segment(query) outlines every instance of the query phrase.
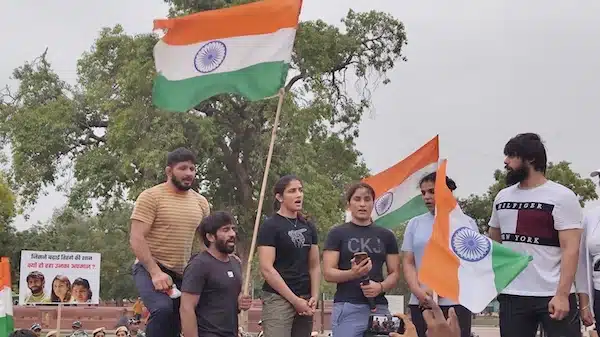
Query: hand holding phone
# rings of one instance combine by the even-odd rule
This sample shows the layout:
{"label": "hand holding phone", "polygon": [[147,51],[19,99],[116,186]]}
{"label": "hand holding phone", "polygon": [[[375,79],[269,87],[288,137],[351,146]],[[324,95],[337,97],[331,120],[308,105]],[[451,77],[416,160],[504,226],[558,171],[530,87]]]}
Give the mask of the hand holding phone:
{"label": "hand holding phone", "polygon": [[393,333],[404,335],[406,331],[405,323],[403,319],[399,317],[390,315],[383,315],[373,314],[369,316],[369,323],[367,332],[368,336],[376,337],[377,336],[388,336]]}
{"label": "hand holding phone", "polygon": [[355,254],[351,265],[351,269],[358,279],[367,276],[372,267],[372,265],[367,253],[361,252]]}

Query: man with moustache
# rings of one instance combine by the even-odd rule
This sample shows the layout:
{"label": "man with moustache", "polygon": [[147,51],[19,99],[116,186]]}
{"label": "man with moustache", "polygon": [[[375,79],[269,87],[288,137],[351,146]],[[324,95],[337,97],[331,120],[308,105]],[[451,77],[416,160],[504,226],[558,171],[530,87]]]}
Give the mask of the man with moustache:
{"label": "man with moustache", "polygon": [[192,258],[184,271],[180,311],[183,333],[185,337],[237,337],[238,331],[238,313],[242,310],[249,310],[252,301],[250,297],[241,295],[242,278],[241,265],[239,260],[231,256],[235,249],[236,237],[235,221],[231,215],[225,212],[215,212],[204,219],[199,227],[200,235],[208,248]]}
{"label": "man with moustache", "polygon": [[196,156],[189,150],[182,147],[168,153],[166,171],[167,181],[142,192],[136,201],[131,220],[130,243],[136,259],[133,269],[134,282],[143,301],[150,313],[145,333],[149,337],[179,337],[181,329],[179,314],[179,298],[167,295],[173,284],[180,288],[184,269],[190,257],[196,228],[203,218],[209,214],[209,205],[206,199],[192,189],[196,174]]}
{"label": "man with moustache", "polygon": [[26,279],[27,285],[30,291],[31,291],[31,295],[27,296],[25,300],[25,304],[33,304],[50,303],[50,297],[46,294],[44,289],[45,285],[45,276],[41,272],[37,271],[33,271],[28,274]]}
{"label": "man with moustache", "polygon": [[494,240],[500,242],[514,250],[533,257],[528,267],[511,282],[498,297],[500,305],[500,332],[502,337],[532,337],[536,335],[537,328],[540,323],[550,337],[573,337],[581,335],[574,281],[578,263],[580,242],[582,230],[582,210],[577,196],[568,188],[546,178],[547,159],[545,147],[538,134],[524,133],[516,136],[509,140],[504,149],[507,174],[506,181],[509,186],[499,192],[494,202],[489,227],[489,235]]}

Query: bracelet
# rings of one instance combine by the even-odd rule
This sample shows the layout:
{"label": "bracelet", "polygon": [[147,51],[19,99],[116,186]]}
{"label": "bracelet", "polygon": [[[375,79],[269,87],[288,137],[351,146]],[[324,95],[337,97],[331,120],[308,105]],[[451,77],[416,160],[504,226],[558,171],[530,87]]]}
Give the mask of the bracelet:
{"label": "bracelet", "polygon": [[588,305],[584,305],[586,306],[580,308],[579,310],[582,311],[587,309],[591,307],[590,306],[588,303]]}
{"label": "bracelet", "polygon": [[381,289],[380,293],[384,293],[385,291],[385,290],[383,285],[380,281],[379,284],[381,288]]}

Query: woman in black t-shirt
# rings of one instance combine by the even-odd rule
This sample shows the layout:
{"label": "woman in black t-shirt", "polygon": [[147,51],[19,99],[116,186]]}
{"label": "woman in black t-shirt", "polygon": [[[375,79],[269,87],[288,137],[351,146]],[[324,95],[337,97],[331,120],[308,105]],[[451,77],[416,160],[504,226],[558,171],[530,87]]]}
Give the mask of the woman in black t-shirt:
{"label": "woman in black t-shirt", "polygon": [[300,179],[291,175],[281,177],[274,187],[275,207],[276,213],[260,226],[257,241],[260,269],[265,280],[263,291],[262,325],[265,336],[290,337],[307,337],[311,335],[313,325],[312,316],[316,310],[321,275],[317,234],[315,226],[304,218],[300,213],[303,203],[303,187]]}
{"label": "woman in black t-shirt", "polygon": [[[396,287],[400,274],[400,259],[397,241],[393,232],[388,229],[377,226],[372,222],[371,215],[374,207],[375,191],[370,185],[361,182],[350,187],[347,194],[348,207],[352,216],[352,221],[335,227],[329,232],[326,240],[323,256],[323,270],[325,280],[337,284],[331,319],[332,329],[332,337],[362,337],[368,326],[369,314],[374,313],[380,315],[389,314],[388,303],[385,297],[385,291]],[[365,253],[369,256],[360,263],[353,257],[357,253]],[[383,267],[385,263],[387,271],[387,277],[383,277]]]}

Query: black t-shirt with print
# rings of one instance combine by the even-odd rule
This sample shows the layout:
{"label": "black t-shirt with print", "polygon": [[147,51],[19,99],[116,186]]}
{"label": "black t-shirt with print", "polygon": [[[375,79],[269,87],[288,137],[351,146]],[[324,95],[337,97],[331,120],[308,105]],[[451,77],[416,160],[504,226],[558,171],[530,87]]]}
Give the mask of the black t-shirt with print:
{"label": "black t-shirt with print", "polygon": [[201,295],[195,311],[197,316],[198,332],[200,336],[213,337],[238,337],[238,297],[241,291],[242,283],[241,263],[232,256],[227,263],[217,259],[206,250],[193,257],[189,262],[184,271],[182,287],[182,292]]}
{"label": "black t-shirt with print", "polygon": [[[374,281],[379,282],[384,281],[383,270],[383,266],[386,262],[387,255],[392,254],[399,254],[398,244],[394,233],[388,229],[374,225],[364,226],[359,226],[350,222],[334,227],[329,233],[326,240],[324,250],[338,251],[340,253],[338,267],[341,270],[347,270],[351,269],[351,260],[356,252],[367,252],[372,262],[372,268],[369,274],[369,278]],[[368,299],[364,296],[360,286],[361,279],[357,279],[347,282],[338,284],[336,293],[334,297],[334,302],[346,302],[356,304],[368,304]],[[383,293],[374,299],[377,304],[388,304]]]}
{"label": "black t-shirt with print", "polygon": [[[260,226],[257,241],[257,246],[268,246],[275,247],[276,253],[274,267],[279,273],[292,292],[298,296],[306,296],[311,294],[309,268],[309,253],[312,245],[318,244],[318,240],[316,227],[308,221],[304,221],[294,218],[287,218],[276,213],[276,214],[269,218]],[[273,293],[277,293],[266,281],[263,286],[263,291]]]}

